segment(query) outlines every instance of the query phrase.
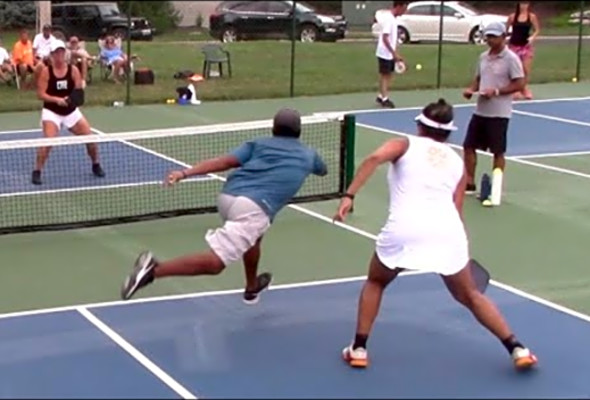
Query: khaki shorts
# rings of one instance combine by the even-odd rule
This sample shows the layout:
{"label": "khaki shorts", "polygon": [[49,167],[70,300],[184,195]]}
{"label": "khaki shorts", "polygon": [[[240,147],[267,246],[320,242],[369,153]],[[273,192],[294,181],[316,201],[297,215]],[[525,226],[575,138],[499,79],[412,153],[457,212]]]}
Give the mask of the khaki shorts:
{"label": "khaki shorts", "polygon": [[211,249],[222,261],[226,266],[241,259],[244,254],[263,236],[270,226],[270,220],[266,213],[255,203],[251,200],[245,197],[236,197],[224,194],[221,194],[218,199],[218,210],[221,217],[224,222],[223,226],[217,229],[208,231],[205,238]]}

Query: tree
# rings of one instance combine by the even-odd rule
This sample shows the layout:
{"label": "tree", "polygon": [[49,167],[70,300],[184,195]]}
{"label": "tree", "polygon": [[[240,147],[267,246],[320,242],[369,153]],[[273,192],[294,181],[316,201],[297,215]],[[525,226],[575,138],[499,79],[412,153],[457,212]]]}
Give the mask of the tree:
{"label": "tree", "polygon": [[36,19],[36,6],[34,1],[0,1],[0,28],[7,29],[28,28],[35,27]]}
{"label": "tree", "polygon": [[158,33],[164,32],[175,28],[182,18],[174,7],[171,1],[135,1],[125,0],[117,2],[122,12],[131,14],[134,17],[142,17],[148,19],[157,30]]}

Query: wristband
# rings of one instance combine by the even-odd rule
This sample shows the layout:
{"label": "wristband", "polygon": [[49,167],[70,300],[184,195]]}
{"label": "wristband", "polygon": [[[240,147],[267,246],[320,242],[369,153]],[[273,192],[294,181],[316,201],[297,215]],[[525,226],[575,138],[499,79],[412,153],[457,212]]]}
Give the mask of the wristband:
{"label": "wristband", "polygon": [[180,172],[182,172],[182,178],[185,179],[187,178],[187,175],[185,171],[184,170]]}
{"label": "wristband", "polygon": [[355,195],[347,193],[346,193],[342,196],[348,198],[352,200],[354,200],[355,196]]}

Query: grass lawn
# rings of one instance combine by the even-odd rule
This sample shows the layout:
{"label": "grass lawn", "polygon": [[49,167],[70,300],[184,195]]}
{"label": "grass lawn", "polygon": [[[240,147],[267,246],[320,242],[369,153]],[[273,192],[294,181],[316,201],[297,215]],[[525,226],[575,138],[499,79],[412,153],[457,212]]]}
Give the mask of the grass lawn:
{"label": "grass lawn", "polygon": [[[376,90],[376,62],[374,56],[375,43],[370,42],[296,44],[295,95],[312,95],[363,92]],[[199,97],[204,100],[267,98],[284,97],[289,95],[291,42],[265,41],[233,43],[225,47],[231,52],[234,77],[212,79],[198,85]],[[137,67],[150,67],[156,74],[156,84],[148,86],[131,86],[131,99],[134,104],[163,103],[166,99],[175,97],[175,88],[185,84],[172,78],[176,71],[188,69],[200,72],[203,60],[199,52],[200,43],[155,42],[132,42],[132,51],[142,58]],[[531,81],[537,83],[571,80],[575,73],[577,41],[544,41],[537,44],[534,70]],[[436,86],[438,45],[419,44],[403,46],[402,53],[411,66],[405,75],[396,78],[395,89],[406,90],[432,88]],[[477,55],[486,47],[458,44],[445,44],[443,48],[442,71],[442,86],[447,87],[463,87],[471,79]],[[126,100],[126,85],[117,85],[101,80],[97,68],[94,72],[94,82],[87,87],[86,105],[107,105],[117,100]],[[0,111],[27,110],[39,108],[33,92],[18,92],[15,88],[0,86]],[[582,73],[587,80],[590,63],[590,45],[586,45],[582,55]],[[421,72],[412,67],[418,63],[423,66]],[[97,48],[90,42],[90,50],[96,54]]]}

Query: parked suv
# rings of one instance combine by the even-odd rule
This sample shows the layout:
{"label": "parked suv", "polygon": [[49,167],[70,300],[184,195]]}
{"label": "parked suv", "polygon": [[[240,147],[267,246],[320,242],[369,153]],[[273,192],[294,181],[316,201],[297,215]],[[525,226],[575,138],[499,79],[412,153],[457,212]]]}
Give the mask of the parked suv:
{"label": "parked suv", "polygon": [[[293,3],[289,1],[222,1],[209,19],[209,27],[211,36],[224,42],[229,42],[257,37],[282,37],[291,38],[292,34]],[[345,37],[347,25],[346,20],[341,16],[332,17],[319,14],[309,7],[297,2],[295,9],[296,38],[303,42],[326,41],[335,41]]]}
{"label": "parked suv", "polygon": [[[53,28],[54,35],[66,39],[72,36],[77,36],[84,40],[95,40],[105,33],[119,34],[127,38],[127,16],[121,13],[116,2],[73,2],[71,3],[52,3],[51,8],[51,24]],[[152,40],[155,30],[146,18],[131,18],[131,26],[129,30],[132,39],[137,39]]]}

